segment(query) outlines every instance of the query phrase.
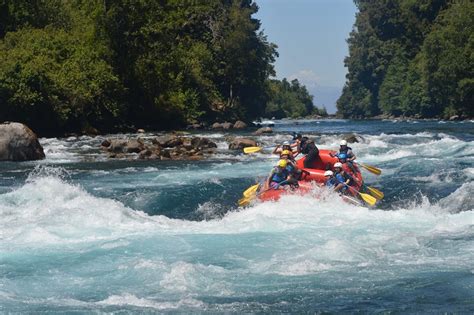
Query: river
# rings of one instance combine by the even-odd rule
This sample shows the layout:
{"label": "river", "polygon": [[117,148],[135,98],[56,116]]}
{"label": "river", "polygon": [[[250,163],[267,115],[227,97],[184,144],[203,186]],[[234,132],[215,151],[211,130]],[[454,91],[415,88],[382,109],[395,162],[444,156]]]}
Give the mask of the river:
{"label": "river", "polygon": [[[359,161],[382,169],[381,177],[364,171],[365,182],[385,192],[385,199],[373,209],[343,203],[336,194],[323,192],[321,200],[308,196],[286,196],[278,202],[257,203],[248,208],[238,209],[236,204],[243,190],[268,173],[278,159],[267,154],[246,155],[227,149],[229,136],[249,136],[251,132],[192,132],[209,138],[218,144],[218,153],[204,161],[145,161],[109,160],[98,147],[104,138],[136,136],[124,134],[94,137],[47,138],[39,139],[46,152],[46,160],[20,163],[0,162],[0,312],[36,313],[41,312],[117,312],[240,313],[389,312],[406,313],[449,312],[474,313],[474,122],[404,121],[301,120],[297,121],[276,121],[273,134],[257,137],[266,146],[291,139],[291,132],[298,131],[314,139],[319,148],[336,149],[343,134],[354,133],[363,141],[351,145]],[[142,137],[154,137],[158,133],[145,133]]]}

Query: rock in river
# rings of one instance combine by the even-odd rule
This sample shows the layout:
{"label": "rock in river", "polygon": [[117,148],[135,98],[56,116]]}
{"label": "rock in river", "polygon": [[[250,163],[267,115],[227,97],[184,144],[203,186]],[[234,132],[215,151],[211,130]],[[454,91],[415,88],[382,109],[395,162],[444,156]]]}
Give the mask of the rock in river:
{"label": "rock in river", "polygon": [[0,125],[0,160],[20,161],[33,160],[37,160],[45,158],[45,155],[42,146],[41,146],[35,133],[24,124],[15,122],[6,122]]}

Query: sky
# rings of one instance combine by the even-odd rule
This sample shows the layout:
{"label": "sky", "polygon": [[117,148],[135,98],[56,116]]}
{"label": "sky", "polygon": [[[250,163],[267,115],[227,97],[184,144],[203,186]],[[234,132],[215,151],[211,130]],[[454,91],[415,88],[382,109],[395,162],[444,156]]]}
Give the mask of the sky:
{"label": "sky", "polygon": [[335,103],[340,94],[345,82],[345,77],[347,70],[344,66],[344,59],[348,54],[348,47],[346,42],[355,20],[356,8],[352,0],[255,0],[259,7],[259,12],[254,16],[262,22],[261,28],[267,36],[269,41],[277,44],[279,56],[276,61],[275,66],[278,79],[286,78],[290,80],[296,78],[308,88],[310,94],[314,95],[314,104],[320,106],[325,105],[330,114],[336,111]]}

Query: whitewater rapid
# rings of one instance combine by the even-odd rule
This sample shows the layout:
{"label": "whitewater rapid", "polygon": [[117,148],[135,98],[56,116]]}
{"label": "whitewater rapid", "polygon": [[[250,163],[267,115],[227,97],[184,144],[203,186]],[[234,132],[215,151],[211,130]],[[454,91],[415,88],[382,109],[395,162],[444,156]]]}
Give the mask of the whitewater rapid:
{"label": "whitewater rapid", "polygon": [[[472,277],[472,254],[474,250],[473,210],[455,213],[443,210],[442,202],[431,204],[427,201],[408,209],[399,209],[395,211],[373,210],[333,201],[338,197],[329,194],[318,200],[308,197],[288,196],[276,203],[262,203],[241,211],[231,211],[222,218],[206,221],[189,221],[149,215],[129,208],[114,200],[94,197],[78,186],[68,183],[57,177],[48,176],[33,179],[15,191],[0,196],[1,251],[3,271],[23,274],[23,280],[5,281],[0,289],[0,296],[3,305],[34,305],[55,304],[61,307],[79,306],[87,309],[124,305],[158,309],[181,308],[208,308],[214,310],[215,305],[199,298],[203,296],[234,297],[249,294],[253,285],[260,291],[273,294],[303,276],[310,277],[301,284],[314,292],[321,285],[337,284],[350,294],[350,290],[370,291],[370,282],[386,283],[403,281],[418,272],[435,273],[464,272]],[[452,194],[462,194],[474,187],[464,185]],[[228,311],[243,305],[220,305]],[[93,295],[92,301],[84,302],[82,295]],[[315,278],[317,285],[313,288],[310,281]],[[49,282],[47,291],[43,286]]]}

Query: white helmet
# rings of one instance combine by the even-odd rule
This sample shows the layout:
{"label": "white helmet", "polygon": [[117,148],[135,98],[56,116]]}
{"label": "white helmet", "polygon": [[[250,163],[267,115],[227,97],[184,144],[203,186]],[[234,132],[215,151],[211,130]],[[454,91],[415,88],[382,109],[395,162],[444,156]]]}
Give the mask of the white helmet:
{"label": "white helmet", "polygon": [[334,165],[334,168],[342,168],[342,163],[338,162],[337,161]]}
{"label": "white helmet", "polygon": [[290,145],[289,141],[285,141],[281,144],[284,145]]}
{"label": "white helmet", "polygon": [[333,172],[331,170],[327,170],[326,172],[325,170],[324,176],[333,176]]}
{"label": "white helmet", "polygon": [[340,143],[341,146],[346,146],[347,145],[347,141],[345,140],[341,140]]}

